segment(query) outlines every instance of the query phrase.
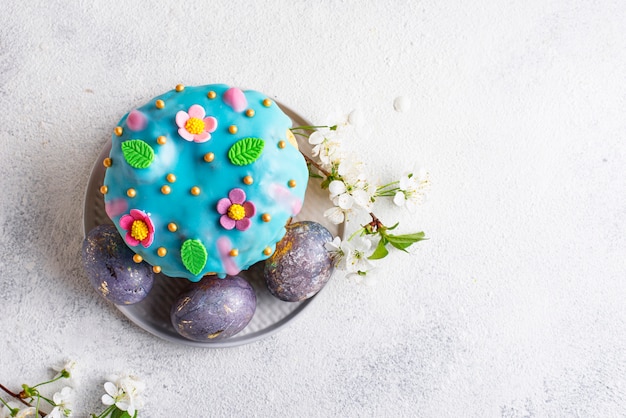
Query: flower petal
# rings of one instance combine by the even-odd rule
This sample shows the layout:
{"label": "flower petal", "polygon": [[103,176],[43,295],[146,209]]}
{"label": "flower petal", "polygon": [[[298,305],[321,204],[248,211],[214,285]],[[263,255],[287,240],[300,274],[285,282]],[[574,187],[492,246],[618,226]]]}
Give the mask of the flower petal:
{"label": "flower petal", "polygon": [[248,201],[242,204],[245,210],[245,217],[248,218],[252,217],[253,216],[256,214],[256,208],[254,204],[252,202]]}
{"label": "flower petal", "polygon": [[124,229],[124,230],[128,230],[132,227],[132,223],[133,223],[135,219],[130,215],[126,214],[121,217],[119,221],[120,227]]}
{"label": "flower petal", "polygon": [[220,223],[222,227],[228,230],[232,230],[235,226],[236,225],[236,221],[235,221],[226,215],[222,215],[220,218]]}
{"label": "flower petal", "polygon": [[136,209],[132,209],[130,212],[130,215],[136,220],[140,220],[145,222],[145,218],[147,218],[147,214],[144,212],[140,210]]}
{"label": "flower petal", "polygon": [[404,206],[406,200],[404,192],[400,191],[399,191],[394,195],[393,202],[393,203],[400,207]]}
{"label": "flower petal", "polygon": [[350,195],[346,193],[339,195],[334,201],[334,203],[342,209],[347,210],[352,208],[354,201],[353,197]]}
{"label": "flower petal", "polygon": [[331,197],[333,197],[341,194],[346,192],[346,187],[344,183],[344,182],[338,180],[334,180],[329,184],[328,189],[331,194]]}
{"label": "flower petal", "polygon": [[154,234],[150,233],[149,233],[147,237],[143,240],[141,241],[141,245],[146,248],[150,246],[152,243],[154,238]]}
{"label": "flower petal", "polygon": [[178,130],[178,134],[184,139],[188,141],[193,141],[194,139],[194,135],[190,133],[184,128],[179,128]]}
{"label": "flower petal", "polygon": [[235,225],[237,230],[243,231],[247,230],[251,225],[251,222],[249,218],[243,218],[243,219],[236,221],[236,225]]}
{"label": "flower petal", "polygon": [[232,203],[229,198],[223,198],[218,201],[217,205],[217,209],[218,213],[223,214],[221,215],[225,214]]}
{"label": "flower petal", "polygon": [[131,233],[132,232],[128,231],[125,237],[125,240],[128,245],[133,246],[137,246],[139,243],[139,241],[133,237],[132,238]]}
{"label": "flower petal", "polygon": [[188,113],[183,111],[178,111],[175,118],[177,126],[180,128],[184,128],[186,123],[190,117]]}
{"label": "flower petal", "polygon": [[117,387],[112,382],[108,382],[108,380],[104,385],[105,392],[111,397],[112,397],[116,396],[117,392]]}
{"label": "flower petal", "polygon": [[203,119],[205,116],[205,111],[203,107],[199,105],[195,104],[190,107],[188,113],[190,118],[194,118]]}
{"label": "flower petal", "polygon": [[207,117],[203,120],[205,124],[205,130],[210,133],[214,132],[216,130],[218,123],[216,118],[211,116]]}
{"label": "flower petal", "polygon": [[202,133],[195,135],[194,136],[194,142],[197,143],[202,143],[208,141],[211,137],[211,135],[207,132],[202,132]]}
{"label": "flower petal", "polygon": [[245,202],[246,196],[245,192],[242,189],[238,188],[233,188],[229,193],[229,197],[232,203],[241,204]]}

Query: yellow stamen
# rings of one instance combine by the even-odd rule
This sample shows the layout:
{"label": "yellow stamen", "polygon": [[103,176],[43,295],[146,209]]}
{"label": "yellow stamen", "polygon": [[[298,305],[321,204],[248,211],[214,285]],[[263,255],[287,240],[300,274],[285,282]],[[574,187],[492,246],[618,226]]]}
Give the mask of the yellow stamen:
{"label": "yellow stamen", "polygon": [[229,208],[227,213],[228,217],[236,221],[243,219],[245,216],[245,209],[242,205],[238,204],[232,204]]}
{"label": "yellow stamen", "polygon": [[186,123],[185,124],[185,129],[190,133],[194,135],[195,135],[199,134],[203,132],[205,128],[205,124],[203,120],[197,118],[191,117],[193,118],[188,119]]}
{"label": "yellow stamen", "polygon": [[139,241],[142,241],[147,238],[148,234],[149,233],[147,224],[144,221],[140,220],[134,220],[132,225],[131,228],[131,236],[135,239]]}

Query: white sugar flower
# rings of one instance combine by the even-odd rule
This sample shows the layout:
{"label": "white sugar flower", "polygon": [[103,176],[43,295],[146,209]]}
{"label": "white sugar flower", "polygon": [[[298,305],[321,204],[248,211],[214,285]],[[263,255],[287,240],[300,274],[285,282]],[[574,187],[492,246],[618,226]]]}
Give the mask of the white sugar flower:
{"label": "white sugar flower", "polygon": [[56,392],[53,396],[53,401],[55,405],[51,412],[48,415],[48,417],[53,418],[62,418],[71,416],[72,405],[74,396],[73,390],[69,387],[64,387],[60,392]]}
{"label": "white sugar flower", "polygon": [[409,173],[402,176],[399,182],[399,191],[394,195],[393,202],[398,206],[406,206],[409,211],[414,212],[423,201],[426,193],[430,187],[429,173],[423,170],[416,174]]}
{"label": "white sugar flower", "polygon": [[102,403],[107,406],[114,405],[121,410],[127,411],[129,415],[133,416],[137,410],[143,407],[143,399],[141,396],[145,388],[145,384],[135,377],[130,375],[126,375],[115,379],[115,383],[109,381],[104,384],[104,387],[106,394],[102,396]]}

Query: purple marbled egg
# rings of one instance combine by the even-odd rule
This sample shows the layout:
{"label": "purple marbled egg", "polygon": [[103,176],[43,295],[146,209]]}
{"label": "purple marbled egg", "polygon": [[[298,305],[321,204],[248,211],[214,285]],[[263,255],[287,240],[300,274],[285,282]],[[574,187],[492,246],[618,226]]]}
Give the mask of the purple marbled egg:
{"label": "purple marbled egg", "polygon": [[214,342],[228,338],[236,334],[246,327],[254,315],[256,307],[256,295],[253,289],[247,281],[237,276],[226,276],[223,280],[213,276],[209,276],[196,283],[192,283],[185,291],[176,298],[171,309],[171,320],[174,327],[180,335],[191,340],[203,342]]}
{"label": "purple marbled egg", "polygon": [[104,224],[92,229],[83,241],[82,254],[83,265],[91,283],[101,296],[114,303],[127,305],[139,302],[147,296],[153,286],[154,274],[150,265],[144,262],[138,263],[133,262],[134,251],[130,250],[117,230],[114,225]]}
{"label": "purple marbled egg", "polygon": [[325,243],[332,241],[333,237],[329,231],[319,223],[307,221],[292,224],[286,227],[287,231],[283,239],[277,244],[275,253],[265,261],[264,276],[270,293],[281,300],[293,302],[300,301],[311,297],[321,290],[331,277],[333,270],[333,261],[325,247]]}

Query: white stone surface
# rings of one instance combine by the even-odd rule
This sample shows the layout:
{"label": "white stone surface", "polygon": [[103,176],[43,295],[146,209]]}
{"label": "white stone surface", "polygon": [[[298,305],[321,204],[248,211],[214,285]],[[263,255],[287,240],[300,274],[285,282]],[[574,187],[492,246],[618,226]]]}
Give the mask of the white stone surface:
{"label": "white stone surface", "polygon": [[[205,1],[89,1],[61,2],[4,0],[0,6],[0,196],[0,315],[3,333],[0,343],[0,382],[12,389],[47,378],[50,366],[70,357],[79,362],[82,376],[75,411],[77,417],[101,410],[102,383],[111,372],[126,371],[139,375],[148,385],[142,417],[257,416],[422,416],[427,417],[626,416],[626,76],[626,4],[621,1],[398,2],[386,1],[257,2]],[[179,83],[192,85],[221,82],[267,92],[315,122],[336,111],[347,113],[357,107],[363,114],[370,136],[350,145],[380,181],[388,181],[416,165],[429,167],[434,189],[417,217],[383,204],[375,211],[385,221],[399,220],[404,231],[424,229],[430,238],[414,255],[392,254],[370,287],[337,277],[292,325],[262,342],[231,349],[196,349],[164,342],[136,327],[91,289],[80,264],[82,199],[90,168],[118,119],[128,110]],[[392,101],[400,95],[412,101],[409,111],[395,112]]]}

